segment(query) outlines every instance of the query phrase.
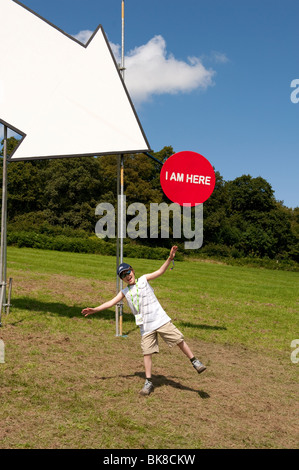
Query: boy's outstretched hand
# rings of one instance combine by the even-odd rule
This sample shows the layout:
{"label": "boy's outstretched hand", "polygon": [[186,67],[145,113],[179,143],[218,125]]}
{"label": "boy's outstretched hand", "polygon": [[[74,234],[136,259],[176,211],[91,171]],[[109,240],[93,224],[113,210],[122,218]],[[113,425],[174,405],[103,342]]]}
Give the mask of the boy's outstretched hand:
{"label": "boy's outstretched hand", "polygon": [[86,308],[82,310],[81,313],[86,317],[91,314],[95,313],[97,311],[93,308]]}
{"label": "boy's outstretched hand", "polygon": [[169,258],[174,259],[176,253],[178,249],[178,248],[177,246],[173,246],[171,249],[170,253]]}

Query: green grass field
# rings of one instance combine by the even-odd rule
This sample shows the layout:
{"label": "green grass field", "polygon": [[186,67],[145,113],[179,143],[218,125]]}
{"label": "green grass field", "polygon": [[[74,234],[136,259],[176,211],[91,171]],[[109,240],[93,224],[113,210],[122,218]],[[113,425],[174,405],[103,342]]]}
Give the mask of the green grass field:
{"label": "green grass field", "polygon": [[[174,269],[151,283],[158,298],[195,353],[209,367],[204,374],[198,375],[178,348],[171,350],[160,341],[160,354],[153,358],[154,393],[145,399],[138,394],[144,380],[143,363],[140,346],[140,333],[125,303],[122,329],[125,337],[115,337],[115,309],[86,318],[80,314],[82,307],[98,305],[116,295],[115,257],[26,249],[8,247],[8,276],[13,278],[12,307],[9,315],[3,315],[0,337],[5,342],[5,364],[0,364],[1,406],[0,448],[157,449],[244,448],[295,448],[298,444],[298,365],[291,361],[291,341],[299,337],[298,304],[298,273],[257,268],[230,266],[219,263],[194,260],[177,262]],[[157,269],[163,262],[155,260],[125,259],[134,266],[137,276]]]}

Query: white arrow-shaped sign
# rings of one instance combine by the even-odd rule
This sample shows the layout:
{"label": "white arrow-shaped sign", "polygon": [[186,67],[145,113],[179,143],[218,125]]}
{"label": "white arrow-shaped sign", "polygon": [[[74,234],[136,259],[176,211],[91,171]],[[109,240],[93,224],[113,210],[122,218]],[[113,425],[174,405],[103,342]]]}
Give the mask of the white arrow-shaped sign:
{"label": "white arrow-shaped sign", "polygon": [[103,29],[99,26],[87,44],[82,44],[30,10],[17,0],[0,0],[0,121],[23,136],[21,143],[9,159],[14,160],[63,157],[144,152],[151,150],[119,71]]}

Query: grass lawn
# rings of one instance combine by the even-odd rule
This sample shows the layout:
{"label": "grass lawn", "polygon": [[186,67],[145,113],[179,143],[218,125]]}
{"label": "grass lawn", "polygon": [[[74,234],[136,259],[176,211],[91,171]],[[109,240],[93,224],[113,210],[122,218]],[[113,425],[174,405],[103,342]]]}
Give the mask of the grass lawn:
{"label": "grass lawn", "polygon": [[[140,333],[125,303],[122,329],[126,337],[115,337],[115,308],[87,318],[80,314],[82,307],[99,305],[116,294],[116,269],[114,257],[8,247],[8,276],[13,278],[12,307],[9,315],[3,315],[0,337],[5,342],[5,363],[0,365],[0,394],[1,406],[0,449],[39,448],[172,449],[237,448],[297,448],[299,440],[297,421],[298,411],[298,365],[291,361],[291,341],[299,337],[298,302],[298,273],[293,272],[234,266],[195,260],[176,262],[175,268],[151,283],[159,300],[195,353],[208,367],[204,374],[198,375],[178,348],[171,350],[160,341],[160,354],[153,357],[154,392],[146,398],[137,395],[145,380],[140,345]],[[135,267],[137,276],[157,269],[163,262],[158,260],[125,259]]]}

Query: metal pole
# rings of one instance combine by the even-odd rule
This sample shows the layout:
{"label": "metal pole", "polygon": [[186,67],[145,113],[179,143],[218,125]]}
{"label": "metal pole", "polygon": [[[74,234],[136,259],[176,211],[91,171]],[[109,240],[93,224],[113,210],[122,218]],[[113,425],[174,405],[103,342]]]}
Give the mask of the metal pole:
{"label": "metal pole", "polygon": [[[120,160],[120,263],[124,262],[123,261],[123,251],[124,229],[124,155],[121,155]],[[122,331],[123,307],[123,303],[120,304],[119,315],[119,333],[121,337],[123,333]],[[123,286],[123,282],[124,281],[120,280],[121,288],[122,290]]]}
{"label": "metal pole", "polygon": [[125,69],[124,56],[125,52],[125,5],[124,0],[122,0],[122,45],[121,64],[121,71],[123,79],[124,79]]}
{"label": "metal pole", "polygon": [[[117,220],[116,241],[116,269],[120,263],[119,260],[120,259],[119,254],[120,250],[119,227],[119,204],[120,182],[120,157],[118,154],[117,159]],[[119,336],[119,304],[116,304],[115,309],[116,332],[116,336]],[[120,289],[120,280],[117,274],[116,277],[116,293],[118,293]]]}
{"label": "metal pole", "polygon": [[11,301],[12,283],[13,279],[11,278],[9,278],[9,286],[8,291],[7,308],[7,312],[6,310],[7,315],[10,313]]}
{"label": "metal pole", "polygon": [[[124,229],[124,156],[123,153],[120,157],[120,200],[121,204],[120,217],[120,263],[124,262],[123,261],[123,251]],[[122,43],[121,66],[121,71],[123,80],[124,80],[125,70],[124,58],[124,54],[125,44],[124,46],[125,38],[124,32],[125,28],[125,5],[124,0],[122,0]],[[123,304],[121,301],[119,312],[119,335],[122,336],[123,334],[122,328],[123,324]],[[121,279],[120,283],[121,285],[121,290],[123,287],[123,282]]]}
{"label": "metal pole", "polygon": [[2,326],[1,318],[2,316],[3,307],[6,303],[6,243],[7,223],[7,219],[6,215],[7,211],[7,126],[4,125],[4,135],[3,158],[3,170],[2,193],[2,202],[1,225],[1,249],[0,272],[0,284],[1,288],[0,301],[0,326]]}
{"label": "metal pole", "polygon": [[[123,262],[123,250],[124,228],[124,154],[118,156],[117,185],[117,206],[118,210],[117,225],[117,266]],[[125,65],[124,60],[124,40],[125,18],[125,7],[124,0],[122,0],[121,12],[122,22],[122,40],[121,59],[120,70],[123,80],[124,80]],[[116,307],[116,336],[123,336],[122,328],[123,312],[123,304],[121,301]],[[116,285],[117,287],[117,292],[123,288],[123,281],[117,277]]]}
{"label": "metal pole", "polygon": [[[120,256],[121,264],[123,261],[123,248],[124,228],[123,224],[124,214],[124,155],[122,154],[120,158],[120,184],[121,206],[121,212],[120,233],[121,231],[120,238]],[[124,60],[124,47],[125,49],[124,43],[125,39],[124,38],[124,32],[125,24],[124,26],[125,18],[125,11],[124,0],[122,0],[122,46],[121,69],[121,73],[124,80],[125,65]]]}
{"label": "metal pole", "polygon": [[153,160],[160,164],[162,166],[163,166],[163,162],[162,162],[155,157],[150,154],[147,152],[143,152],[144,154],[145,155],[149,157]]}

